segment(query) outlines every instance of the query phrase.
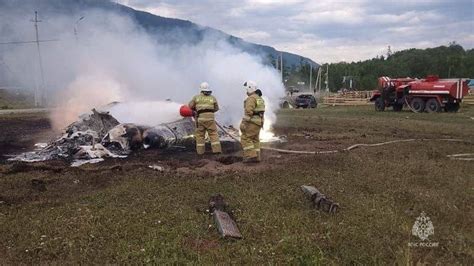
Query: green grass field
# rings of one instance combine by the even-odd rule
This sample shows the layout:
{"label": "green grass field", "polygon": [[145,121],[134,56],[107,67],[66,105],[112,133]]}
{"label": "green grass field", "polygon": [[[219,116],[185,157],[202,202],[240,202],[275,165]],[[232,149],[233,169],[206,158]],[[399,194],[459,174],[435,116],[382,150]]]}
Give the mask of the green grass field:
{"label": "green grass field", "polygon": [[13,90],[9,91],[1,89],[0,90],[0,110],[10,109],[33,108],[34,108],[34,95],[32,92],[19,90],[17,91]]}
{"label": "green grass field", "polygon": [[[447,154],[474,153],[474,108],[463,108],[459,113],[419,114],[408,112],[391,112],[377,113],[368,107],[324,107],[313,110],[284,110],[279,113],[275,131],[288,136],[288,142],[280,148],[312,151],[344,148],[354,143],[369,143],[408,138],[456,138],[472,142],[422,141],[367,148],[329,155],[288,155],[265,151],[263,166],[246,166],[239,162],[229,166],[216,163],[212,169],[188,162],[197,160],[192,153],[174,159],[149,151],[143,151],[124,160],[108,160],[104,163],[78,168],[69,168],[62,162],[39,163],[30,165],[8,163],[0,164],[0,264],[74,263],[99,264],[109,263],[244,264],[408,264],[415,263],[474,264],[473,204],[474,200],[474,161],[449,160]],[[209,197],[215,193],[222,193],[232,209],[244,238],[240,240],[221,239],[211,218],[206,211]],[[304,184],[313,185],[342,206],[337,214],[331,215],[314,209],[298,188]],[[438,247],[409,247],[409,243],[421,241],[411,234],[412,226],[422,211],[430,217],[435,229],[429,241],[439,243]],[[45,180],[47,191],[39,191],[31,187],[31,179]],[[168,169],[162,174],[148,169],[147,164],[158,162]],[[0,118],[5,125],[18,116]],[[209,155],[205,161],[215,163]]]}

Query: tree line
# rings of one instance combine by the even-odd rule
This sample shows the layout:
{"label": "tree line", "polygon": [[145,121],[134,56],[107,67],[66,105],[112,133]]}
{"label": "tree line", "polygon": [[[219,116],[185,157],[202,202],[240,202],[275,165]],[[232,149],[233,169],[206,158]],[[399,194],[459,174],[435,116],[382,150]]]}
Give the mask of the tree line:
{"label": "tree line", "polygon": [[[348,63],[344,62],[329,64],[329,76],[328,80],[330,91],[336,91],[342,89],[348,89],[352,84],[352,89],[357,90],[371,90],[376,88],[378,77],[384,76],[395,77],[402,77],[423,78],[429,75],[437,75],[441,78],[474,78],[474,49],[466,50],[460,45],[453,42],[446,46],[441,46],[433,48],[423,49],[409,49],[392,53],[389,51],[386,55],[378,56],[369,60]],[[292,86],[298,81],[302,81],[309,85],[309,65],[303,63],[297,68],[288,69],[284,73],[287,86]],[[318,69],[313,69],[313,89]],[[327,64],[321,66],[325,72]],[[323,88],[324,86],[324,71],[323,73]]]}

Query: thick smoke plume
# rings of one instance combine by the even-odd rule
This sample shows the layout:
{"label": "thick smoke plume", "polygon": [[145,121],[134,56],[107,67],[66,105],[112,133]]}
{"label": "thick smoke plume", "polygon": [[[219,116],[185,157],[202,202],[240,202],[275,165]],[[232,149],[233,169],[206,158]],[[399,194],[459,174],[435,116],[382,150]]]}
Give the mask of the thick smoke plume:
{"label": "thick smoke plume", "polygon": [[[178,104],[163,103],[167,100],[177,103],[187,103],[198,91],[199,83],[207,80],[220,103],[221,109],[216,116],[222,123],[238,125],[243,113],[243,101],[246,95],[241,85],[247,80],[255,80],[263,92],[268,104],[267,121],[274,121],[279,98],[285,93],[277,70],[262,64],[262,58],[242,51],[234,47],[226,41],[212,36],[205,36],[203,40],[195,44],[172,45],[159,43],[156,38],[143,30],[134,20],[121,13],[92,8],[81,10],[79,15],[63,14],[53,11],[43,12],[38,8],[42,21],[40,25],[40,39],[58,39],[59,41],[42,43],[41,47],[45,76],[46,91],[49,102],[58,107],[51,117],[54,127],[60,128],[75,120],[78,115],[95,107],[108,104],[113,101],[132,102],[128,105],[120,105],[113,108],[112,112],[122,122],[136,122],[136,120],[157,124],[174,118],[174,111]],[[8,79],[16,81],[21,86],[28,88],[39,86],[40,78],[35,44],[1,46],[0,58],[10,69]],[[10,8],[1,8],[0,13],[0,38],[2,42],[25,40],[34,40],[35,33],[33,25],[29,20],[33,15],[33,9],[28,13]],[[136,102],[147,101],[141,105]],[[80,16],[84,16],[83,20],[78,20]]]}

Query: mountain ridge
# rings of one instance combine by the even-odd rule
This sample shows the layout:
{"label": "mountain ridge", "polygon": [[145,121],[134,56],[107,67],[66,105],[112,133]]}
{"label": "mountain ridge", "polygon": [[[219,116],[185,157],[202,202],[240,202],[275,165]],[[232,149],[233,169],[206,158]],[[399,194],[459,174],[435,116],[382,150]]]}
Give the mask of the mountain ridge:
{"label": "mountain ridge", "polygon": [[139,10],[107,0],[22,0],[21,4],[14,0],[0,0],[0,6],[4,6],[18,10],[19,13],[27,13],[37,9],[40,13],[40,16],[45,14],[58,13],[80,15],[84,15],[83,8],[96,8],[111,12],[117,12],[127,15],[158,41],[176,45],[180,45],[183,40],[187,43],[195,43],[203,40],[205,36],[215,36],[227,41],[235,47],[249,53],[261,56],[266,64],[273,64],[282,52],[283,54],[283,65],[291,68],[298,67],[300,63],[313,64],[314,69],[320,65],[309,58],[293,53],[279,51],[268,45],[252,43],[245,40],[239,37],[228,34],[221,30],[206,26],[200,25],[188,20],[159,16],[145,11]]}
{"label": "mountain ridge", "polygon": [[[158,16],[148,12],[139,10],[123,5],[118,5],[124,10],[128,9],[134,11],[136,21],[145,28],[148,26],[145,22],[144,17],[152,17],[166,23],[166,22],[171,21],[182,25],[184,24],[201,32],[200,33],[204,34],[208,33],[215,34],[225,39],[238,48],[250,53],[271,56],[276,60],[281,52],[268,45],[252,43],[245,40],[239,37],[225,33],[224,31],[210,27],[197,24],[192,21]],[[319,64],[308,58],[293,53],[283,52],[283,61],[293,66],[299,66],[301,60],[309,64],[313,64],[313,67],[318,67]]]}

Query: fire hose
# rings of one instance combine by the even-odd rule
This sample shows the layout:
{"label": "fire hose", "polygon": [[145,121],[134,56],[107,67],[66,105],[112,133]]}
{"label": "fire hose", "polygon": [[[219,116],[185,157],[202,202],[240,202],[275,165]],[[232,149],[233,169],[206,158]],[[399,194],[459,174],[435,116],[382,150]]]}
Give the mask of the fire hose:
{"label": "fire hose", "polygon": [[[354,144],[348,147],[341,150],[315,151],[302,151],[283,149],[274,148],[268,147],[261,147],[262,150],[268,150],[286,154],[304,154],[308,155],[325,154],[331,154],[350,151],[357,148],[362,147],[374,147],[386,145],[390,144],[406,142],[423,141],[435,141],[458,142],[465,143],[474,144],[474,142],[468,140],[458,139],[453,139],[441,138],[439,139],[410,139],[394,140],[385,142],[369,144],[363,143],[358,144]],[[474,153],[464,153],[462,154],[455,154],[447,155],[447,157],[453,160],[474,161]],[[235,137],[231,134],[223,127],[217,123],[216,123],[219,128],[225,133],[233,139],[239,142],[241,141]]]}
{"label": "fire hose", "polygon": [[[274,151],[287,154],[304,154],[308,155],[325,154],[329,154],[350,151],[357,148],[362,147],[373,147],[386,145],[396,143],[406,142],[423,141],[439,141],[456,142],[460,142],[465,143],[474,144],[473,142],[467,140],[457,139],[405,139],[401,140],[396,140],[378,143],[370,144],[360,143],[362,144],[355,144],[341,150],[317,151],[298,151],[294,150],[280,149],[267,147],[263,147],[260,149]],[[474,161],[474,153],[465,153],[463,154],[457,154],[447,155],[448,158],[455,160]]]}
{"label": "fire hose", "polygon": [[474,161],[474,153],[467,153],[463,154],[457,154],[447,155],[447,157],[453,160],[471,161]]}

